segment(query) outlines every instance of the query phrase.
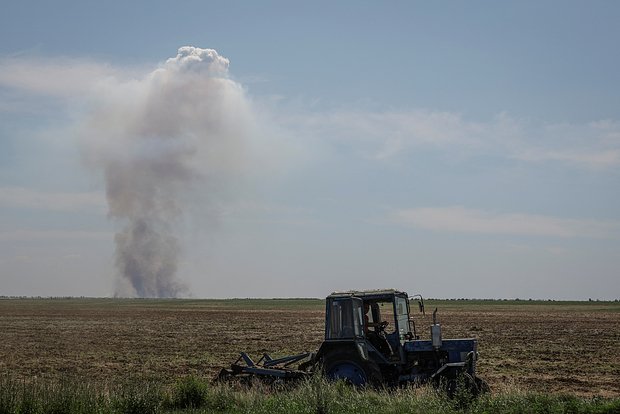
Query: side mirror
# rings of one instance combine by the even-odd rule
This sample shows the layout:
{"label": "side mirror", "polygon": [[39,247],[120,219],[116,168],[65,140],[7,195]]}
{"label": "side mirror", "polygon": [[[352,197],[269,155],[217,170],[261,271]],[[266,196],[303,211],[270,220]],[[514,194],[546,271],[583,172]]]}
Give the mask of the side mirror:
{"label": "side mirror", "polygon": [[410,297],[411,300],[415,300],[414,299],[418,301],[419,311],[425,315],[424,304],[424,300],[422,296],[423,295],[417,294],[414,295]]}

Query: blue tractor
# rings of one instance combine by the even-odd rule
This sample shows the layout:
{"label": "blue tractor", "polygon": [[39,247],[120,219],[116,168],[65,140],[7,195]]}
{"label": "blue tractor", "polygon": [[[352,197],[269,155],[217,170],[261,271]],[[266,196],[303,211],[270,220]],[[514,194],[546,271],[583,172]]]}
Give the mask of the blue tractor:
{"label": "blue tractor", "polygon": [[[476,375],[477,339],[442,339],[441,328],[436,319],[437,309],[433,314],[433,323],[430,328],[430,339],[420,340],[414,321],[410,316],[410,299],[405,292],[389,289],[384,290],[351,291],[335,292],[326,298],[325,326],[325,338],[318,351],[274,359],[266,354],[256,363],[244,352],[230,369],[223,369],[218,378],[229,378],[233,376],[256,377],[281,381],[302,378],[320,369],[329,379],[342,380],[357,386],[394,386],[429,383],[446,389],[449,394],[453,394],[459,386],[466,386],[474,395],[489,389],[484,381]],[[420,312],[424,312],[424,303],[420,295],[415,296]],[[293,364],[298,364],[298,368],[292,368]]]}

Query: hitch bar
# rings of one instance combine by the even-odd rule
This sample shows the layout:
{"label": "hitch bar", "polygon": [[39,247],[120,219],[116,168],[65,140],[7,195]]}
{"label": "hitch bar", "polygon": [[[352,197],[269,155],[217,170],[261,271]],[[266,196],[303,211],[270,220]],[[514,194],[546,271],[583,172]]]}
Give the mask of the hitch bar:
{"label": "hitch bar", "polygon": [[263,377],[264,378],[285,379],[297,379],[308,376],[308,372],[289,368],[290,365],[310,357],[312,357],[313,353],[304,353],[275,359],[266,353],[256,362],[245,352],[240,352],[240,356],[237,359],[231,366],[230,370],[222,369],[216,379],[224,379],[239,375]]}

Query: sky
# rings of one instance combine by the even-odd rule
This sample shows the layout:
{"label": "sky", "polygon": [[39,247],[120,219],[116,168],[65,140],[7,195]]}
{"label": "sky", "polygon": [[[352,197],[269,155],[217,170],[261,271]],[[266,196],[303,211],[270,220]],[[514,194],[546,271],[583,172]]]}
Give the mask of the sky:
{"label": "sky", "polygon": [[323,297],[338,289],[394,288],[435,298],[620,299],[620,56],[618,52],[620,3],[613,1],[428,2],[110,1],[4,2],[0,16],[0,295],[56,296]]}

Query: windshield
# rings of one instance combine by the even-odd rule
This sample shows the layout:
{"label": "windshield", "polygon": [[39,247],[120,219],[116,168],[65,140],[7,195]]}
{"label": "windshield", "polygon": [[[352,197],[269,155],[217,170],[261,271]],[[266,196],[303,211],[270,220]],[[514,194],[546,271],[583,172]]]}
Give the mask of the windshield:
{"label": "windshield", "polygon": [[397,296],[395,299],[395,306],[396,314],[399,336],[403,337],[409,330],[409,315],[408,302],[406,298]]}

